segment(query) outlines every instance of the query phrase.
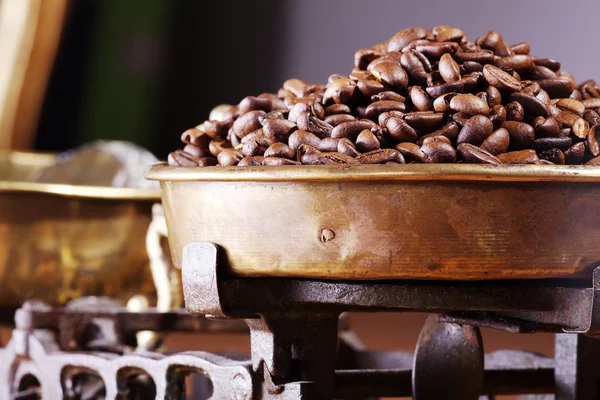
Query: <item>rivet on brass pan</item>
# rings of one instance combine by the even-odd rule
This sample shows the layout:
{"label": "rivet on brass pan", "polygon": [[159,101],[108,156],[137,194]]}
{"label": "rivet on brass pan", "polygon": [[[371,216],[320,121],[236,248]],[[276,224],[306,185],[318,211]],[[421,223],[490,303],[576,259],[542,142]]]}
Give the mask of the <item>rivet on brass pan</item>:
{"label": "rivet on brass pan", "polygon": [[323,229],[321,233],[321,241],[325,243],[334,239],[336,233],[329,229]]}

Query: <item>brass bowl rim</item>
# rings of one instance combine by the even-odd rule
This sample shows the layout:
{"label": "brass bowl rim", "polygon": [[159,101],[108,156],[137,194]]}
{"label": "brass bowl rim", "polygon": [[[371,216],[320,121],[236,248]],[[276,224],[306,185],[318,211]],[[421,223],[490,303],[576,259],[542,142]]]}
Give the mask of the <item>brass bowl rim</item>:
{"label": "brass bowl rim", "polygon": [[340,182],[355,181],[495,181],[518,182],[600,182],[600,166],[517,165],[446,164],[369,165],[343,166],[277,166],[231,167],[214,166],[210,167],[174,167],[161,162],[152,166],[146,170],[145,177],[150,180],[178,182],[210,181],[255,182],[277,182],[320,181]]}
{"label": "brass bowl rim", "polygon": [[[0,180],[0,193],[6,192],[36,193],[57,195],[65,197],[80,198],[106,199],[113,200],[143,200],[160,201],[161,197],[160,189],[146,189],[138,188],[78,185],[46,183],[6,180]],[[56,154],[51,153],[33,152],[9,151],[0,151],[0,155],[14,162],[42,166],[46,165],[56,158]]]}

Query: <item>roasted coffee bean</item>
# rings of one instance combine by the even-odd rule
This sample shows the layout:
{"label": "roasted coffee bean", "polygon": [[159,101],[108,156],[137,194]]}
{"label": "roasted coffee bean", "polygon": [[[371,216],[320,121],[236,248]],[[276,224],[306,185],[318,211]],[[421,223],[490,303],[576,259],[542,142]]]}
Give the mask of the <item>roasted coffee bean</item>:
{"label": "roasted coffee bean", "polygon": [[278,157],[290,159],[294,159],[296,153],[290,147],[283,143],[275,143],[268,147],[264,153],[264,157]]}
{"label": "roasted coffee bean", "polygon": [[317,137],[322,138],[331,136],[331,133],[333,129],[333,126],[309,114],[304,114],[299,116],[297,120],[297,124],[299,129],[314,133]]}
{"label": "roasted coffee bean", "polygon": [[251,111],[257,110],[261,110],[267,112],[271,111],[272,107],[272,103],[271,99],[251,96],[247,96],[239,103],[238,107],[240,114],[245,114]]}
{"label": "roasted coffee bean", "polygon": [[542,88],[535,97],[542,102],[545,106],[547,106],[549,105],[551,101],[549,96]]}
{"label": "roasted coffee bean", "polygon": [[410,81],[417,85],[421,85],[425,84],[427,77],[427,72],[421,61],[417,55],[412,52],[404,52],[401,57],[401,64],[410,78]]}
{"label": "roasted coffee bean", "polygon": [[301,163],[297,161],[284,158],[272,157],[265,157],[263,161],[263,165],[266,166],[277,166],[296,165],[300,165]]}
{"label": "roasted coffee bean", "polygon": [[510,140],[510,136],[507,130],[503,128],[500,128],[495,131],[489,136],[484,140],[480,147],[481,149],[486,151],[493,155],[496,155],[504,153],[508,151]]}
{"label": "roasted coffee bean", "polygon": [[599,156],[592,159],[585,163],[585,165],[597,166],[600,165],[600,156]]}
{"label": "roasted coffee bean", "polygon": [[450,102],[453,97],[457,95],[457,93],[451,92],[452,93],[447,93],[441,96],[440,96],[433,101],[433,109],[437,112],[441,113],[448,112],[451,110],[450,106]]}
{"label": "roasted coffee bean", "polygon": [[283,88],[297,97],[302,97],[306,94],[307,84],[299,79],[287,79],[283,84]]}
{"label": "roasted coffee bean", "polygon": [[390,112],[385,112],[379,115],[378,120],[379,125],[383,127],[387,124],[387,120],[392,117],[400,118],[404,118],[404,113],[399,111],[388,111]]}
{"label": "roasted coffee bean", "polygon": [[502,93],[507,93],[518,92],[521,88],[521,82],[520,82],[508,73],[497,67],[493,65],[485,65],[483,69],[483,75],[488,84],[496,88]]}
{"label": "roasted coffee bean", "polygon": [[369,63],[383,54],[373,49],[362,48],[358,50],[355,54],[354,59],[355,63],[355,67],[362,70],[366,69]]}
{"label": "roasted coffee bean", "polygon": [[334,138],[328,137],[321,140],[318,147],[318,150],[324,152],[336,152],[338,147],[337,146],[341,139],[337,138]]}
{"label": "roasted coffee bean", "polygon": [[535,65],[543,66],[550,69],[551,70],[556,72],[560,70],[561,64],[557,61],[553,59],[545,58],[537,58],[533,58]]}
{"label": "roasted coffee bean", "polygon": [[500,92],[497,88],[493,86],[489,86],[486,90],[488,106],[491,108],[502,104],[502,96]]}
{"label": "roasted coffee bean", "polygon": [[266,150],[269,147],[265,146],[261,146],[257,140],[253,139],[250,140],[243,144],[243,146],[241,150],[243,156],[246,157],[252,156],[263,155]]}
{"label": "roasted coffee bean", "polygon": [[244,156],[241,151],[232,149],[225,149],[218,154],[217,158],[219,165],[224,166],[234,166],[238,164],[238,163]]}
{"label": "roasted coffee bean", "polygon": [[289,136],[293,131],[297,130],[297,125],[294,123],[286,119],[269,119],[264,122],[262,129],[265,136],[274,138],[279,141],[287,142]]}
{"label": "roasted coffee bean", "polygon": [[600,155],[600,124],[596,124],[590,128],[590,130],[587,136],[587,142],[588,148],[590,152],[594,157]]}
{"label": "roasted coffee bean", "polygon": [[460,65],[461,71],[461,73],[466,74],[473,72],[482,72],[483,70],[483,65],[477,62],[471,61],[467,61],[462,63],[462,65]]}
{"label": "roasted coffee bean", "polygon": [[232,119],[228,120],[222,121],[208,120],[203,123],[203,130],[206,134],[208,136],[212,139],[219,138],[225,138],[229,129],[230,129],[233,123]]}
{"label": "roasted coffee bean", "polygon": [[333,128],[331,135],[331,137],[336,138],[348,138],[354,141],[360,132],[366,129],[370,129],[374,126],[365,120],[359,120],[355,121],[346,122],[342,123]]}
{"label": "roasted coffee bean", "polygon": [[497,106],[492,107],[490,111],[489,118],[493,125],[494,129],[496,129],[500,128],[505,121],[507,117],[507,113],[505,107],[501,105],[497,105]]}
{"label": "roasted coffee bean", "polygon": [[519,122],[523,120],[525,113],[522,105],[516,101],[512,101],[505,106],[507,117],[506,115],[506,120],[511,121],[517,121]]}
{"label": "roasted coffee bean", "polygon": [[370,101],[375,102],[385,100],[390,100],[397,101],[403,103],[405,102],[405,97],[399,94],[392,91],[385,91],[372,96]]}
{"label": "roasted coffee bean", "polygon": [[564,151],[568,150],[572,142],[571,138],[567,137],[546,137],[533,140],[532,146],[534,150],[539,153],[556,148]]}
{"label": "roasted coffee bean", "polygon": [[[511,46],[510,47],[514,54],[523,54],[528,55],[530,52],[530,46],[527,42],[522,42]],[[535,59],[534,62],[535,64]]]}
{"label": "roasted coffee bean", "polygon": [[510,148],[515,150],[519,150],[531,148],[533,142],[535,138],[535,132],[533,128],[528,124],[521,122],[511,121],[507,121],[501,126],[509,132],[510,138]]}
{"label": "roasted coffee bean", "polygon": [[349,114],[336,114],[334,115],[325,116],[324,121],[333,127],[335,127],[340,124],[344,122],[356,121],[355,117]]}
{"label": "roasted coffee bean", "polygon": [[537,154],[534,150],[529,149],[527,150],[513,151],[511,152],[500,154],[496,156],[503,164],[537,164],[540,162],[539,158]]}
{"label": "roasted coffee bean", "polygon": [[542,101],[533,95],[523,92],[515,92],[508,95],[508,100],[517,102],[521,104],[526,114],[534,117],[541,116],[545,117],[549,114],[546,106],[543,101]]}
{"label": "roasted coffee bean", "polygon": [[226,149],[231,148],[232,148],[232,143],[223,139],[213,139],[209,144],[209,150],[211,154],[215,157],[217,157],[220,152]]}
{"label": "roasted coffee bean", "polygon": [[265,111],[259,110],[255,111],[251,111],[247,113],[240,116],[233,124],[232,128],[235,135],[239,138],[243,137],[249,133],[262,127],[259,121],[259,117],[266,115]]}
{"label": "roasted coffee bean", "polygon": [[365,128],[357,137],[356,142],[356,146],[357,150],[364,153],[379,149],[380,145],[379,141],[375,135],[369,130]]}
{"label": "roasted coffee bean", "polygon": [[578,89],[574,89],[569,98],[574,99],[579,101],[583,100],[583,97],[581,91]]}
{"label": "roasted coffee bean", "polygon": [[184,147],[183,151],[194,156],[199,158],[212,156],[212,155],[209,150],[210,149],[204,149],[198,146],[192,144],[188,144]]}
{"label": "roasted coffee bean", "polygon": [[[413,50],[411,51],[418,57],[422,64],[424,68],[424,69],[427,73],[431,73],[433,72],[433,68],[430,61],[429,60],[423,53]],[[441,80],[441,76],[440,74],[440,78]]]}
{"label": "roasted coffee bean", "polygon": [[394,148],[400,152],[403,156],[406,161],[420,161],[420,151],[419,153],[420,147],[414,143],[408,142],[404,142],[396,145]]}
{"label": "roasted coffee bean", "polygon": [[470,115],[460,112],[453,114],[451,117],[454,122],[460,127],[462,128],[471,117]]}
{"label": "roasted coffee bean", "polygon": [[[417,86],[412,86],[409,91],[410,98],[415,108],[420,111],[429,111],[433,109],[433,101],[427,94],[423,89]],[[405,111],[404,109],[400,111]]]}
{"label": "roasted coffee bean", "polygon": [[389,62],[378,63],[371,71],[377,80],[393,88],[405,89],[408,84],[408,76],[400,64]]}
{"label": "roasted coffee bean", "polygon": [[415,45],[415,50],[419,53],[425,55],[428,59],[433,60],[438,60],[445,54],[453,54],[457,51],[458,47],[457,43],[449,42],[433,42],[427,41]]}
{"label": "roasted coffee bean", "polygon": [[577,118],[575,122],[571,127],[571,130],[572,134],[581,139],[585,139],[588,135],[590,128],[589,123],[582,118]]}
{"label": "roasted coffee bean", "polygon": [[211,137],[207,135],[204,131],[196,128],[192,128],[185,131],[181,136],[181,141],[186,144],[191,144],[199,147],[202,149],[206,149],[211,141]]}
{"label": "roasted coffee bean", "polygon": [[262,156],[252,156],[250,157],[245,157],[241,160],[239,162],[236,166],[259,166],[263,165],[264,157]]}
{"label": "roasted coffee bean", "polygon": [[401,102],[390,100],[383,100],[376,102],[372,103],[366,108],[365,113],[366,118],[376,118],[382,113],[392,111],[394,110],[403,112],[407,110],[406,104]]}
{"label": "roasted coffee bean", "polygon": [[496,31],[490,30],[486,35],[478,38],[475,43],[485,49],[493,50],[503,41],[502,37],[500,33]]}
{"label": "roasted coffee bean", "polygon": [[570,95],[574,88],[573,84],[570,80],[563,78],[557,78],[553,79],[549,79],[537,81],[541,88],[547,92],[552,98],[566,98]]}
{"label": "roasted coffee bean", "polygon": [[350,140],[346,138],[343,138],[339,140],[337,148],[337,152],[353,157],[358,157],[361,153],[357,151],[355,145]]}
{"label": "roasted coffee bean", "polygon": [[583,117],[589,124],[591,126],[595,125],[600,123],[600,116],[596,111],[588,109],[587,108],[584,112]]}
{"label": "roasted coffee bean", "polygon": [[381,164],[389,162],[395,162],[400,164],[404,164],[405,162],[404,158],[401,153],[397,150],[393,149],[379,149],[360,155],[355,159],[362,164]]}
{"label": "roasted coffee bean", "polygon": [[572,145],[568,150],[564,152],[566,164],[573,165],[580,164],[583,162],[585,154],[585,146],[584,142],[580,142]]}
{"label": "roasted coffee bean", "polygon": [[417,133],[413,127],[412,127],[406,122],[402,118],[396,117],[389,117],[385,122],[385,127],[390,137],[395,143],[408,141],[412,142],[417,139]]}
{"label": "roasted coffee bean", "polygon": [[444,118],[443,114],[432,112],[413,112],[409,113],[406,113],[403,118],[406,123],[416,130],[422,133],[432,132],[438,128],[441,124]]}
{"label": "roasted coffee bean", "polygon": [[330,103],[334,103],[341,104],[339,103],[347,104],[352,101],[356,91],[356,82],[349,78],[345,77],[341,77],[336,79],[331,83],[327,85],[327,88],[323,96],[323,102],[326,104]]}
{"label": "roasted coffee bean", "polygon": [[357,81],[357,87],[360,92],[366,97],[371,97],[379,93],[387,90],[386,86],[382,83],[376,80],[366,79],[362,79]]}
{"label": "roasted coffee bean", "polygon": [[586,109],[595,109],[600,108],[600,98],[587,98],[589,99],[582,100],[581,103],[583,104]]}
{"label": "roasted coffee bean", "polygon": [[334,152],[327,153],[320,153],[317,158],[317,165],[346,165],[361,164],[358,160],[353,157],[349,156],[345,154]]}
{"label": "roasted coffee bean", "polygon": [[200,158],[190,154],[182,150],[176,150],[176,151],[169,153],[167,161],[168,165],[178,167],[180,166],[183,167],[197,166]]}
{"label": "roasted coffee bean", "polygon": [[392,37],[388,42],[387,47],[387,52],[397,52],[402,50],[412,42],[420,39],[424,39],[426,35],[426,31],[421,28],[409,28],[399,32]]}
{"label": "roasted coffee bean", "polygon": [[492,134],[493,130],[492,122],[486,117],[482,115],[477,115],[470,118],[464,125],[460,131],[457,140],[457,144],[464,143],[469,143],[478,146],[482,144],[484,140]]}
{"label": "roasted coffee bean", "polygon": [[566,98],[562,98],[564,99],[559,99],[555,106],[564,111],[567,111],[580,117],[582,117],[585,110],[585,106],[582,102],[572,99]]}
{"label": "roasted coffee bean", "polygon": [[560,128],[559,124],[554,117],[545,118],[540,116],[536,118],[533,122],[533,126],[535,130],[536,137],[556,137],[560,135]]}
{"label": "roasted coffee bean", "polygon": [[473,90],[476,86],[478,82],[478,78],[473,75],[469,76],[466,76],[459,81],[441,84],[434,86],[427,87],[425,90],[432,98],[436,98],[447,93],[453,92],[460,93],[467,92]]}
{"label": "roasted coffee bean", "polygon": [[452,143],[456,142],[460,129],[455,122],[449,122],[438,130],[424,136],[423,136],[417,140],[417,144],[421,145],[426,138],[431,137],[439,136],[443,136],[449,139]]}
{"label": "roasted coffee bean", "polygon": [[452,82],[460,80],[461,76],[460,67],[457,62],[453,59],[451,54],[447,53],[440,58],[439,65],[439,71],[442,77],[445,82]]}
{"label": "roasted coffee bean", "polygon": [[479,147],[473,145],[468,143],[459,144],[457,148],[459,157],[464,161],[468,163],[489,164],[493,164],[497,165],[502,163],[495,156]]}
{"label": "roasted coffee bean", "polygon": [[550,69],[546,67],[542,66],[538,66],[536,65],[529,71],[528,75],[532,80],[553,79],[557,78],[558,77],[556,73]]}
{"label": "roasted coffee bean", "polygon": [[302,145],[306,144],[311,146],[317,148],[319,147],[320,139],[315,135],[313,133],[301,130],[297,130],[290,135],[288,144],[291,149],[295,151]]}
{"label": "roasted coffee bean", "polygon": [[557,148],[546,150],[542,152],[537,156],[542,160],[546,160],[549,161],[554,164],[559,165],[564,165],[565,163],[565,157],[563,153],[560,149]]}
{"label": "roasted coffee bean", "polygon": [[448,139],[442,136],[438,136],[425,139],[419,151],[421,161],[428,163],[454,163],[457,159],[457,153],[450,143]]}
{"label": "roasted coffee bean", "polygon": [[481,50],[479,51],[459,51],[452,57],[457,61],[461,63],[468,62],[476,62],[482,65],[490,64],[494,62],[494,55],[492,51],[486,50]]}
{"label": "roasted coffee bean", "polygon": [[498,67],[505,68],[509,68],[519,73],[529,71],[534,65],[533,60],[531,56],[527,55],[519,54],[505,57],[494,57],[494,64]]}
{"label": "roasted coffee bean", "polygon": [[459,29],[450,27],[445,27],[437,33],[435,33],[435,40],[439,42],[456,42],[460,43],[462,39],[463,39],[465,35],[463,31]]}
{"label": "roasted coffee bean", "polygon": [[463,112],[470,115],[488,115],[490,111],[487,101],[480,98],[474,95],[470,94],[458,94],[450,99],[450,108],[455,111],[459,112]]}
{"label": "roasted coffee bean", "polygon": [[324,111],[325,116],[333,115],[338,114],[351,114],[351,108],[344,104],[334,104],[332,105],[327,107]]}

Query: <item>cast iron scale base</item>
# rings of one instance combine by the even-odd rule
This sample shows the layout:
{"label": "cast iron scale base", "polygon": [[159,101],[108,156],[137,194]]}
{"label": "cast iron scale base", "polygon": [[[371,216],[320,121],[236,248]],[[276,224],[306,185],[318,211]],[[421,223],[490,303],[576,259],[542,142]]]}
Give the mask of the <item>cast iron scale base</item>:
{"label": "cast iron scale base", "polygon": [[[545,394],[558,400],[588,400],[600,398],[600,341],[594,339],[600,332],[600,270],[594,271],[592,282],[561,280],[470,282],[396,281],[382,282],[350,282],[279,278],[240,278],[223,275],[217,246],[199,241],[185,246],[183,258],[183,283],[187,314],[183,312],[161,313],[151,310],[141,313],[128,313],[118,308],[91,309],[71,308],[57,310],[33,303],[27,304],[16,313],[16,327],[8,347],[0,351],[0,399],[48,398],[89,399],[185,398],[185,376],[192,372],[203,372],[211,379],[213,399],[371,399],[381,397],[413,396],[416,400],[443,399],[490,399],[499,394],[538,394],[523,399],[546,399]],[[432,313],[422,330],[414,356],[404,352],[370,352],[363,349],[358,339],[338,321],[345,311],[416,311]],[[240,361],[202,352],[187,352],[168,355],[145,351],[132,351],[131,336],[142,331],[240,331],[242,319],[250,329],[251,356],[249,361]],[[500,351],[484,355],[479,325],[517,333],[556,332],[555,359],[518,351]],[[30,384],[35,379],[40,387]],[[207,315],[210,319],[194,316]]]}

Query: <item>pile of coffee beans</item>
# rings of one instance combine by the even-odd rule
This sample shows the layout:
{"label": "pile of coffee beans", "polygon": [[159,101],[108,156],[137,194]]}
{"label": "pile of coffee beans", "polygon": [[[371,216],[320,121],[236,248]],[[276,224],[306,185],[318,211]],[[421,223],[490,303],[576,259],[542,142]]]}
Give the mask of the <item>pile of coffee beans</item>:
{"label": "pile of coffee beans", "polygon": [[226,110],[220,120],[210,120],[182,134],[185,147],[170,154],[167,162],[174,166],[247,166],[411,163],[570,164],[600,165],[600,86],[590,80],[577,85],[570,74],[561,70],[559,62],[553,59],[532,57],[528,43],[508,45],[498,32],[492,31],[470,43],[462,30],[448,26],[437,26],[432,29],[410,28],[397,33],[386,42],[355,52],[354,67],[349,75],[331,75],[326,85],[309,84],[297,79],[287,80],[278,92],[246,97],[237,105]]}

